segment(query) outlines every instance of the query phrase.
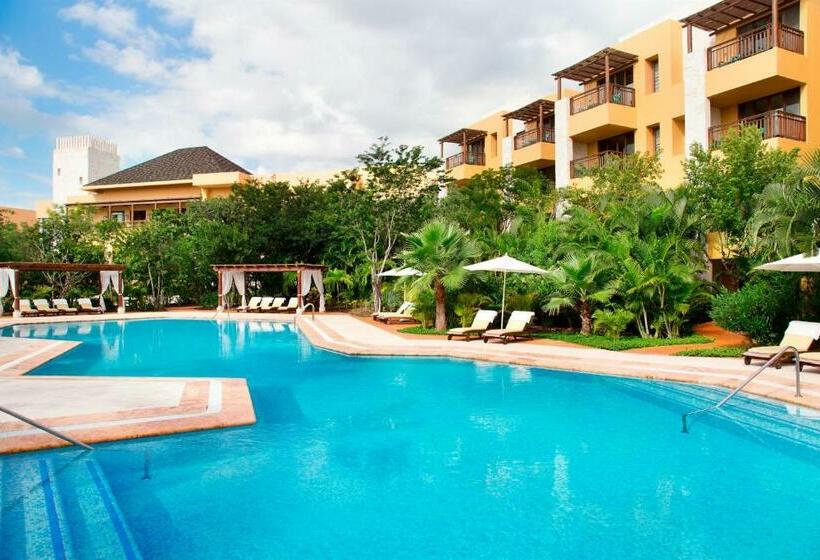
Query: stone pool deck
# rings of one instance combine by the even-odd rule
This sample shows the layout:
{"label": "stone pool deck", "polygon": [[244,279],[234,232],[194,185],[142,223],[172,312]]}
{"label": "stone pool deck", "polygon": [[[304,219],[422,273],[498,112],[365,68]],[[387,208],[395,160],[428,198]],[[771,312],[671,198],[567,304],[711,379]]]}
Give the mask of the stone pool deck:
{"label": "stone pool deck", "polygon": [[[24,376],[27,372],[77,346],[77,342],[42,339],[0,337],[0,404],[88,443],[110,441],[251,424],[256,422],[251,397],[245,379],[211,378],[167,378],[129,377]],[[301,331],[316,347],[357,356],[429,356],[458,358],[616,376],[676,381],[733,388],[755,370],[738,359],[684,357],[600,350],[544,340],[505,345],[475,341],[447,341],[441,337],[411,336],[387,329],[369,319],[343,314],[304,315],[296,320]],[[35,330],[38,324],[71,322],[178,318],[294,322],[294,315],[224,313],[218,316],[212,311],[185,310],[159,313],[138,313],[16,319],[0,317],[0,326],[24,325]],[[806,368],[802,376],[802,399],[794,396],[794,367],[786,366],[780,370],[771,368],[746,388],[748,393],[820,410],[820,368]],[[0,412],[0,454],[61,446],[65,443]]]}
{"label": "stone pool deck", "polygon": [[[628,352],[615,352],[541,340],[508,344],[455,341],[448,341],[442,337],[408,336],[383,327],[370,319],[338,314],[316,315],[314,320],[307,316],[298,319],[300,330],[317,346],[347,354],[365,356],[436,356],[469,359],[570,371],[638,378],[675,381],[729,388],[733,388],[755,371],[754,366],[745,366],[741,359],[688,357]],[[760,396],[820,410],[820,369],[806,367],[801,377],[802,398],[795,397],[795,374],[793,366],[786,365],[781,369],[770,368],[749,385],[744,391]]]}

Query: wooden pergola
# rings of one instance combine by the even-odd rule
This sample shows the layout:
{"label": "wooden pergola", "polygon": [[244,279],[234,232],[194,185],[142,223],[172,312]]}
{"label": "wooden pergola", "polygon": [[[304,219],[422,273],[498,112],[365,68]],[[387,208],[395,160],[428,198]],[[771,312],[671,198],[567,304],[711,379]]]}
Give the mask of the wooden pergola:
{"label": "wooden pergola", "polygon": [[223,272],[259,273],[274,272],[295,272],[297,277],[297,290],[298,306],[301,310],[303,306],[302,291],[302,272],[307,271],[317,271],[321,274],[328,268],[324,265],[300,263],[274,264],[216,264],[210,267],[218,274],[218,305],[221,309],[224,303],[222,291],[223,285]]}
{"label": "wooden pergola", "polygon": [[118,307],[124,310],[123,287],[123,271],[127,269],[125,265],[109,263],[104,264],[74,263],[17,262],[0,262],[0,269],[7,269],[14,271],[13,304],[14,313],[19,314],[20,290],[20,272],[63,272],[67,273],[110,272],[118,272]]}
{"label": "wooden pergola", "polygon": [[767,14],[771,14],[773,34],[775,38],[779,37],[778,29],[780,25],[779,16],[779,9],[795,2],[788,0],[723,0],[680,20],[687,32],[687,52],[692,53],[692,28],[696,27],[709,32],[713,35],[726,29],[738,26]]}
{"label": "wooden pergola", "polygon": [[556,80],[557,93],[560,99],[562,88],[562,79],[566,78],[579,83],[586,83],[604,77],[606,90],[609,91],[609,82],[611,74],[634,64],[638,59],[637,55],[611,48],[606,48],[591,56],[552,75]]}
{"label": "wooden pergola", "polygon": [[441,148],[441,156],[443,159],[444,149],[444,144],[447,143],[460,144],[462,155],[466,155],[467,144],[468,145],[487,136],[487,131],[467,128],[462,128],[437,140],[439,141]]}

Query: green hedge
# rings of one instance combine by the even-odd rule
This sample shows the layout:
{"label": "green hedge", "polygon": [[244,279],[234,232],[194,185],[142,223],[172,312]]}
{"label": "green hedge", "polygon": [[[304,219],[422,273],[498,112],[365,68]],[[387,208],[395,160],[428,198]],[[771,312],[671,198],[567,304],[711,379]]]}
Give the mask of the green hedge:
{"label": "green hedge", "polygon": [[606,350],[621,351],[639,348],[691,344],[700,344],[712,342],[712,339],[701,335],[694,335],[676,338],[654,338],[626,337],[615,339],[597,335],[586,335],[575,333],[535,333],[535,338],[544,338],[563,341]]}
{"label": "green hedge", "polygon": [[736,358],[742,356],[746,349],[745,347],[733,346],[726,347],[721,347],[702,349],[691,349],[678,352],[674,355],[680,356],[703,357],[715,357]]}
{"label": "green hedge", "polygon": [[750,282],[734,293],[724,289],[714,299],[710,315],[718,325],[728,330],[745,334],[758,344],[776,343],[781,339],[790,320],[798,318],[801,304],[799,285],[800,276],[796,274],[780,273],[765,273],[758,275]]}

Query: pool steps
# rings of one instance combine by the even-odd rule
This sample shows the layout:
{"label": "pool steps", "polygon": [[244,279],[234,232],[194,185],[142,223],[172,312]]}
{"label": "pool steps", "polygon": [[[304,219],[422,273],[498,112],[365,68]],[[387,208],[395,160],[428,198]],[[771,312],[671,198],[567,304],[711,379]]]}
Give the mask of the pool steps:
{"label": "pool steps", "polygon": [[[720,410],[698,419],[692,426],[703,423],[735,430],[746,430],[753,434],[772,437],[816,449],[820,449],[820,416],[813,415],[810,409],[799,410],[793,406],[743,395],[738,395]],[[618,380],[617,383],[622,390],[644,400],[647,400],[676,412],[682,412],[715,403],[726,394],[726,391],[689,384],[663,382],[659,383],[646,381]]]}
{"label": "pool steps", "polygon": [[20,457],[0,462],[0,548],[2,556],[63,560],[98,558],[109,560],[139,560],[141,556],[99,464],[93,458],[81,457],[71,461],[55,458]]}

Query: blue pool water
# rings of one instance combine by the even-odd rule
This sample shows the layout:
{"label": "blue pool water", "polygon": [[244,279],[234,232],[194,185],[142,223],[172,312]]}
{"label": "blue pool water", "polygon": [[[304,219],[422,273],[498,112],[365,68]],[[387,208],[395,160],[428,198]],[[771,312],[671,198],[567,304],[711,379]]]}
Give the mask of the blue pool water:
{"label": "blue pool water", "polygon": [[817,558],[820,534],[813,526],[820,515],[820,427],[817,420],[795,417],[779,405],[741,398],[722,415],[696,422],[690,435],[680,434],[680,414],[723,394],[703,388],[444,359],[352,358],[316,349],[289,327],[266,324],[181,320],[149,320],[0,330],[4,336],[35,336],[83,341],[77,348],[39,368],[34,374],[197,376],[247,377],[259,422],[253,426],[107,444],[88,455],[66,450],[0,458],[3,509],[0,515],[0,549],[4,558],[51,558],[60,546],[81,558],[392,558],[562,558],[651,559]]}

